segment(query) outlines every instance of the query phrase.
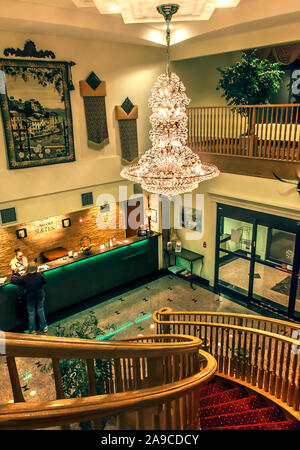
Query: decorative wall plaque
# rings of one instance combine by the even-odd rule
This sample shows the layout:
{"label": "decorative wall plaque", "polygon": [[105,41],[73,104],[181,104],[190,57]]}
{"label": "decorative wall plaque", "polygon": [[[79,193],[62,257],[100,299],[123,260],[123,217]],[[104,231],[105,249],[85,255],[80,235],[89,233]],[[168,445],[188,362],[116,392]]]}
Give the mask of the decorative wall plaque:
{"label": "decorative wall plaque", "polygon": [[122,164],[126,165],[134,163],[138,160],[138,149],[137,128],[137,124],[136,120],[138,117],[138,106],[132,104],[128,96],[121,106],[116,106],[115,108],[116,118],[119,123],[119,128],[121,145],[122,159]]}
{"label": "decorative wall plaque", "polygon": [[109,143],[107,124],[105,100],[106,92],[106,85],[105,81],[101,81],[93,71],[85,81],[80,81],[80,94],[84,100],[84,105],[86,121],[88,141],[88,146],[95,149],[101,149]]}

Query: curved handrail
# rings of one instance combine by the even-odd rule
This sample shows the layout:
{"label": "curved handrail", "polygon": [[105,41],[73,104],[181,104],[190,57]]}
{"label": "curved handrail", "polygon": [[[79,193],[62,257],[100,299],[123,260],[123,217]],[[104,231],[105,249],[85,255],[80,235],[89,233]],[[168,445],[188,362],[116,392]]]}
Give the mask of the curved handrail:
{"label": "curved handrail", "polygon": [[[153,314],[153,318],[157,325],[158,332],[162,333],[187,334],[196,336],[203,340],[204,346],[218,361],[218,375],[237,380],[249,387],[250,385],[260,390],[273,401],[280,400],[285,408],[299,420],[300,400],[300,348],[299,331],[297,326],[296,332],[298,339],[266,330],[267,326],[263,324],[264,329],[242,326],[245,321],[249,320],[249,316],[239,314],[234,316],[239,324],[224,323],[227,313],[195,312],[183,312],[173,311],[169,308],[162,308]],[[208,318],[206,316],[221,317],[223,321],[211,322],[189,319],[200,317]],[[267,318],[265,323],[272,323],[273,319]],[[274,323],[279,323],[282,327],[283,321],[274,320]],[[260,317],[252,316],[256,319],[261,319]],[[287,328],[291,325],[287,322]]]}
{"label": "curved handrail", "polygon": [[[207,361],[206,367],[199,372],[183,380],[161,386],[116,394],[96,396],[73,399],[68,399],[45,402],[36,402],[11,404],[0,407],[0,429],[19,429],[48,428],[53,426],[103,418],[108,416],[121,414],[130,411],[140,411],[147,408],[165,405],[169,402],[175,401],[183,396],[194,394],[196,389],[201,385],[209,381],[215,372],[217,363],[213,357],[204,351],[200,351],[201,356]],[[186,410],[186,413],[189,417],[191,423],[192,421],[191,411]]]}
{"label": "curved handrail", "polygon": [[[272,333],[273,327],[277,329],[276,335],[282,333],[291,335],[295,331],[299,332],[300,336],[300,324],[296,323],[262,316],[234,313],[203,311],[174,311],[168,307],[163,307],[153,313],[153,319],[156,323],[160,322],[158,318],[159,315],[164,315],[181,316],[196,317],[198,316],[207,318],[211,317],[211,323],[221,323],[219,322],[213,322],[213,318],[221,319],[223,323],[228,323],[224,321],[227,320],[229,325],[232,318],[233,320],[233,325],[245,326],[244,322],[247,328],[263,329],[265,332],[269,324]],[[253,326],[256,321],[257,327]],[[283,330],[279,328],[283,326]]]}
{"label": "curved handrail", "polygon": [[[173,405],[173,410],[178,416],[180,409],[190,407],[184,411],[183,427],[195,426],[196,414],[196,387],[212,376],[216,369],[216,363],[213,357],[204,353],[198,354],[203,343],[199,337],[169,334],[139,336],[120,341],[101,341],[86,339],[19,334],[6,332],[2,335],[5,352],[15,403],[0,406],[0,428],[15,428],[19,424],[22,428],[45,427],[55,423],[61,425],[84,421],[88,417],[96,423],[98,419],[114,411],[120,416],[131,411],[138,411],[137,427],[143,429],[144,412],[139,410],[149,406],[157,408],[165,407],[154,413],[156,424],[160,422],[163,413],[170,426],[171,415],[170,404],[175,394],[184,400]],[[22,392],[15,357],[50,358],[52,364],[57,400],[46,402],[32,402],[26,403]],[[84,360],[89,386],[89,397],[66,400],[63,385],[63,376],[61,372],[60,359]],[[99,359],[106,362],[110,376],[104,383],[107,395],[98,396],[95,368]],[[53,422],[49,423],[47,412],[49,407]],[[105,399],[106,409],[102,406]],[[48,419],[41,420],[40,415]],[[145,403],[141,400],[145,396]]]}
{"label": "curved handrail", "polygon": [[[161,354],[162,349],[165,356],[175,353],[185,353],[189,351],[197,350],[201,344],[201,340],[195,337],[187,336],[162,335],[160,338],[168,342],[156,342],[152,347],[150,342],[134,342],[134,339],[108,342],[86,339],[21,334],[17,333],[3,332],[0,337],[5,347],[5,354],[9,356],[51,358],[99,358],[103,359],[116,357],[123,358],[135,356],[136,357],[154,357]],[[144,335],[142,339],[135,338],[135,340],[143,340],[146,338],[154,340],[159,340],[159,335],[146,337]],[[169,342],[169,340],[175,340],[175,342]]]}

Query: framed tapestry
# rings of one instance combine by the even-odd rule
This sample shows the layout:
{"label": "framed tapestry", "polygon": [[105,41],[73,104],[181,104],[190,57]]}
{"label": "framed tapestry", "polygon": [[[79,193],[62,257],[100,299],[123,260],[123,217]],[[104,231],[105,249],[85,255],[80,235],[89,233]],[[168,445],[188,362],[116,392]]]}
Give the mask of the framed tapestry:
{"label": "framed tapestry", "polygon": [[9,168],[16,169],[75,161],[72,119],[68,80],[68,62],[37,61],[8,59],[0,58],[0,102],[6,139]]}

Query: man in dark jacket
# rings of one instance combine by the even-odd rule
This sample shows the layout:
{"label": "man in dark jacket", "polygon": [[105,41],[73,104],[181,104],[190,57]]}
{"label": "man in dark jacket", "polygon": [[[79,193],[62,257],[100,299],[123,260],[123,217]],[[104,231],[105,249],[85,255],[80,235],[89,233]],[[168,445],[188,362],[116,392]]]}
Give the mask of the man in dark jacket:
{"label": "man in dark jacket", "polygon": [[46,279],[43,274],[37,271],[37,266],[36,262],[30,262],[28,265],[25,276],[20,275],[16,269],[12,275],[11,282],[16,285],[21,286],[26,290],[26,305],[28,314],[29,324],[29,333],[36,334],[36,326],[35,315],[37,314],[39,322],[40,329],[45,333],[48,331],[48,327],[46,321],[44,310],[44,303],[45,297],[44,284],[46,283]]}

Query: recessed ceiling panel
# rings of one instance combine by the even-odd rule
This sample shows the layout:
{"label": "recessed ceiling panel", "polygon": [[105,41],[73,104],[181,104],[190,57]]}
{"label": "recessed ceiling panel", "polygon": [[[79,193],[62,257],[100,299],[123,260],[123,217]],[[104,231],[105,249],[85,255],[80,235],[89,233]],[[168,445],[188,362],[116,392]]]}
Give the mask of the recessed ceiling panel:
{"label": "recessed ceiling panel", "polygon": [[[121,14],[125,23],[163,22],[164,18],[157,12],[156,7],[165,2],[157,0],[110,0],[106,1],[100,0],[92,0],[101,14]],[[178,0],[174,2],[180,6],[179,10],[173,18],[176,21],[209,20],[209,19],[216,8],[233,7],[237,6],[240,0]],[[73,0],[74,3],[83,2],[85,0]]]}

